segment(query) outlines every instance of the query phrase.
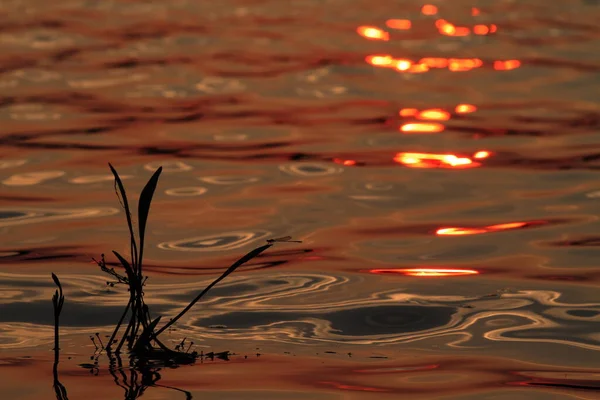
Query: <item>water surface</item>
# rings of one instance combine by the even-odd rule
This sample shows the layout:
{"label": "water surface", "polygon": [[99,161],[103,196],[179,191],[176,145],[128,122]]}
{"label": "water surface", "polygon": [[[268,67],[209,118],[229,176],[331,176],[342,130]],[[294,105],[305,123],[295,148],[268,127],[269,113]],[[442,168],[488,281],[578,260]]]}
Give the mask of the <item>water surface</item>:
{"label": "water surface", "polygon": [[[362,0],[92,1],[5,0],[0,6],[0,202],[0,368],[2,392],[14,399],[52,398],[53,324],[51,271],[61,277],[66,297],[62,321],[60,377],[71,398],[117,398],[144,394],[144,398],[325,399],[413,398],[418,399],[594,399],[600,388],[598,363],[600,307],[599,282],[600,141],[598,1],[404,1]],[[184,337],[203,353],[231,351],[230,361],[206,359],[191,366],[159,370],[160,380],[140,382],[135,395],[110,374],[105,354],[97,358],[90,334],[109,335],[129,297],[123,286],[111,287],[91,257],[129,250],[127,227],[107,163],[117,167],[131,196],[136,197],[155,168],[164,167],[150,215],[145,262],[149,278],[145,297],[154,315],[173,316],[233,260],[270,238],[291,235],[302,244],[279,244],[241,268],[182,319],[166,338],[175,347]]]}

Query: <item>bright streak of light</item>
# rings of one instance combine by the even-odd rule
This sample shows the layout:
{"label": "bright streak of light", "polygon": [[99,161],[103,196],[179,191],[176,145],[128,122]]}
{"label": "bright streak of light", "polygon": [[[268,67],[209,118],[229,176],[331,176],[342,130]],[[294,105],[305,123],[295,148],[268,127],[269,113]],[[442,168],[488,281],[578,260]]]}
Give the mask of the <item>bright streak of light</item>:
{"label": "bright streak of light", "polygon": [[515,222],[513,223],[498,224],[496,225],[489,226],[486,228],[493,231],[502,230],[515,229],[523,227],[527,225],[525,222]]}
{"label": "bright streak of light", "polygon": [[422,14],[427,15],[433,15],[437,14],[438,10],[438,8],[437,7],[433,5],[427,4],[428,5],[424,5],[421,10]]}
{"label": "bright streak of light", "polygon": [[459,169],[479,167],[481,164],[472,160],[467,157],[461,157],[451,154],[416,153],[401,152],[396,154],[393,160],[398,163],[411,168],[452,168]]}
{"label": "bright streak of light", "polygon": [[436,20],[435,24],[438,29],[440,33],[448,36],[452,36],[455,34],[456,30],[455,26],[447,21],[443,19],[440,19]]}
{"label": "bright streak of light", "polygon": [[407,71],[410,73],[423,73],[429,71],[429,67],[425,64],[415,64]]}
{"label": "bright streak of light", "polygon": [[477,58],[469,59],[457,59],[453,58],[449,59],[449,63],[448,67],[450,71],[456,72],[461,71],[468,71],[472,69],[481,67],[483,65],[483,61]]}
{"label": "bright streak of light", "polygon": [[505,61],[494,61],[494,62],[493,66],[495,70],[512,70],[520,67],[522,63],[518,60],[507,60]]}
{"label": "bright streak of light", "polygon": [[470,29],[467,27],[458,27],[447,21],[443,19],[439,19],[435,21],[435,25],[440,33],[447,36],[468,36],[470,33]]}
{"label": "bright streak of light", "polygon": [[448,227],[440,228],[436,231],[436,235],[441,236],[450,236],[467,235],[482,234],[492,232],[508,230],[521,228],[527,226],[527,223],[523,222],[512,222],[514,223],[509,223],[493,225],[482,227],[477,228],[459,227]]}
{"label": "bright streak of light", "polygon": [[410,29],[412,24],[410,20],[402,19],[390,19],[386,21],[386,24],[389,28],[401,30],[408,30]]}
{"label": "bright streak of light", "polygon": [[473,32],[477,35],[487,35],[489,32],[490,34],[490,29],[488,26],[481,24],[477,25],[476,24],[473,28]]}
{"label": "bright streak of light", "polygon": [[334,158],[333,161],[338,164],[340,164],[346,166],[353,166],[357,164],[358,163],[354,160],[346,159]]}
{"label": "bright streak of light", "polygon": [[398,274],[416,277],[451,277],[456,276],[477,275],[481,273],[473,269],[459,269],[437,268],[409,268],[405,269],[373,269],[368,272],[378,274]]}
{"label": "bright streak of light", "polygon": [[446,68],[448,65],[448,60],[444,58],[439,58],[427,57],[429,58],[424,58],[419,61],[419,64],[424,64],[430,67],[431,68]]}
{"label": "bright streak of light", "polygon": [[412,60],[400,59],[398,60],[396,60],[396,69],[400,71],[407,71],[411,68],[412,64]]}
{"label": "bright streak of light", "polygon": [[414,108],[404,108],[399,111],[399,115],[403,117],[408,117],[417,115],[418,111],[418,109]]}
{"label": "bright streak of light", "polygon": [[389,33],[376,27],[370,26],[361,26],[357,28],[358,34],[368,39],[374,40],[378,40],[389,41]]}
{"label": "bright streak of light", "polygon": [[473,158],[478,159],[483,159],[488,158],[491,154],[490,152],[486,151],[477,151],[473,156]]}
{"label": "bright streak of light", "polygon": [[460,104],[456,106],[455,111],[456,113],[461,114],[471,113],[476,111],[477,110],[476,106],[468,104]]}
{"label": "bright streak of light", "polygon": [[394,65],[395,60],[393,59],[391,55],[370,55],[365,58],[366,62],[374,66],[389,67],[393,67]]}
{"label": "bright streak of light", "polygon": [[443,124],[437,123],[409,123],[401,126],[400,129],[402,132],[409,133],[433,133],[442,132],[445,128]]}
{"label": "bright streak of light", "polygon": [[455,27],[455,30],[453,35],[451,36],[468,36],[470,33],[470,29],[467,27]]}
{"label": "bright streak of light", "polygon": [[439,109],[427,109],[429,110],[424,110],[419,113],[416,117],[419,119],[426,120],[448,120],[450,119],[450,115],[451,114],[446,111]]}
{"label": "bright streak of light", "polygon": [[437,236],[448,236],[469,235],[487,233],[488,230],[481,228],[473,228],[451,227],[441,228],[436,231]]}

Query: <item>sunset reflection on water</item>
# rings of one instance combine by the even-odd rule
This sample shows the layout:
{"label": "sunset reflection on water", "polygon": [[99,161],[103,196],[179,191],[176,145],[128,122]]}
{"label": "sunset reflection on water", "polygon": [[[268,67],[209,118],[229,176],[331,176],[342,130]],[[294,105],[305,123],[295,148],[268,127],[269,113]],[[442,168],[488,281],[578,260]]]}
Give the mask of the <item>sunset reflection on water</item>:
{"label": "sunset reflection on water", "polygon": [[[60,321],[60,363],[56,372],[71,398],[232,398],[357,399],[508,398],[593,397],[598,390],[599,317],[598,218],[599,120],[597,89],[599,2],[587,0],[565,2],[401,1],[268,1],[228,0],[224,2],[98,1],[75,0],[65,3],[31,0],[0,3],[5,22],[0,33],[0,234],[0,392],[12,399],[52,398],[53,272],[64,286],[65,302]],[[162,166],[144,237],[144,299],[153,318],[161,317],[161,327],[242,255],[276,237],[281,240],[217,284],[164,335],[165,346],[202,354],[193,365],[131,364],[127,353],[118,360],[97,345],[109,339],[131,296],[126,287],[107,280],[93,260],[105,254],[108,268],[123,271],[113,251],[126,255],[130,249],[129,228],[107,162],[117,166],[128,195],[133,227],[139,226],[138,197],[151,173]]]}

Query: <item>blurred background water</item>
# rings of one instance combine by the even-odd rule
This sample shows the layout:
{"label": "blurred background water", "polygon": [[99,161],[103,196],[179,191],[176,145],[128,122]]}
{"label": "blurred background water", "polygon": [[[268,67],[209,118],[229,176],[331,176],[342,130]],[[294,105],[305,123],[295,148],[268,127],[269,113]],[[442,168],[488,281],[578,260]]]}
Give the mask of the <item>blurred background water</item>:
{"label": "blurred background water", "polygon": [[[53,327],[51,271],[60,276],[67,297],[63,319],[65,384],[73,398],[114,398],[120,391],[105,371],[94,377],[80,367],[93,352],[90,333],[109,334],[129,296],[123,287],[111,287],[91,258],[113,250],[128,253],[128,232],[107,162],[116,166],[134,199],[156,167],[165,168],[151,210],[146,242],[147,301],[156,315],[172,316],[236,258],[272,237],[291,235],[302,244],[280,244],[240,269],[183,318],[168,338],[174,344],[187,336],[199,351],[235,351],[232,361],[201,364],[163,373],[162,381],[207,398],[367,398],[402,394],[408,398],[594,399],[600,386],[598,363],[600,307],[599,282],[600,55],[599,2],[595,0],[549,1],[286,0],[158,1],[125,0],[73,1],[4,0],[0,4],[0,360],[1,388],[13,398],[48,398]],[[181,398],[181,392],[150,388],[144,398]]]}

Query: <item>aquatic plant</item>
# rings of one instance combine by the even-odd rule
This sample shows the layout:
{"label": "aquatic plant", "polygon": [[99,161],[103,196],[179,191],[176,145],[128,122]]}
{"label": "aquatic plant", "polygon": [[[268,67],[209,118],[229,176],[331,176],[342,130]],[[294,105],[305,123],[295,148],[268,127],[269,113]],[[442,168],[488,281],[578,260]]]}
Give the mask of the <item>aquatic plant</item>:
{"label": "aquatic plant", "polygon": [[59,339],[60,316],[64,303],[65,298],[63,294],[63,290],[60,281],[56,275],[53,272],[51,275],[54,282],[57,286],[57,289],[52,298],[54,313],[54,352],[53,375],[53,386],[57,400],[68,400],[66,389],[59,380],[58,373],[58,367],[60,354]]}
{"label": "aquatic plant", "polygon": [[[117,281],[107,282],[111,287],[121,283],[127,286],[129,293],[129,300],[106,345],[98,333],[90,337],[96,348],[92,358],[93,363],[79,364],[84,368],[89,369],[91,373],[97,375],[99,370],[99,357],[105,351],[109,361],[108,369],[115,383],[125,390],[125,399],[136,399],[142,396],[149,386],[158,386],[183,393],[188,400],[192,398],[191,393],[180,388],[157,384],[161,377],[159,372],[163,366],[173,367],[193,363],[198,359],[219,359],[228,360],[230,352],[206,353],[190,352],[192,342],[186,346],[186,337],[172,350],[160,341],[159,335],[169,328],[188,312],[214,286],[241,266],[259,255],[278,242],[292,242],[290,236],[274,239],[269,239],[266,244],[249,252],[234,263],[195,297],[192,301],[158,330],[161,315],[152,320],[149,308],[144,299],[144,289],[147,279],[143,274],[143,257],[145,233],[151,202],[163,167],[157,169],[142,190],[138,203],[138,231],[139,239],[136,238],[129,202],[122,181],[114,167],[108,164],[115,178],[115,189],[125,212],[130,239],[130,261],[116,251],[112,251],[124,270],[124,274],[107,266],[104,254],[96,262],[102,271]],[[66,388],[61,384],[58,378],[60,316],[65,300],[61,283],[56,275],[52,272],[52,278],[58,288],[53,297],[55,327],[54,332],[54,388],[57,400],[68,400]],[[129,367],[124,367],[120,354],[124,345],[129,352]],[[128,322],[120,340],[115,339],[128,315]]]}
{"label": "aquatic plant", "polygon": [[[108,268],[103,254],[97,263],[102,270],[117,281],[108,283],[112,285],[123,284],[127,285],[129,293],[129,300],[105,347],[107,351],[112,352],[115,344],[114,352],[118,354],[125,344],[131,354],[141,360],[152,359],[166,361],[170,363],[183,364],[193,362],[198,356],[197,352],[182,351],[178,348],[171,350],[160,341],[159,336],[182,317],[214,286],[241,266],[259,255],[277,242],[289,242],[292,237],[286,237],[275,239],[269,239],[266,244],[251,251],[235,262],[216,279],[203,290],[185,307],[175,316],[160,328],[158,326],[161,320],[161,315],[152,319],[149,308],[144,300],[144,288],[147,278],[143,274],[143,261],[145,238],[145,232],[152,200],[162,170],[162,166],[155,171],[141,192],[138,204],[138,241],[136,238],[130,206],[124,186],[116,169],[109,163],[110,168],[115,180],[115,189],[125,213],[130,239],[130,261],[116,251],[112,251],[124,269],[125,274],[121,274],[113,268]],[[119,341],[116,338],[128,314],[130,319]]]}

